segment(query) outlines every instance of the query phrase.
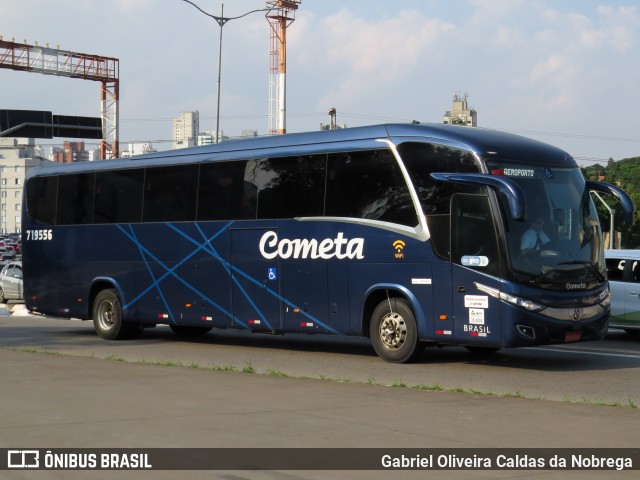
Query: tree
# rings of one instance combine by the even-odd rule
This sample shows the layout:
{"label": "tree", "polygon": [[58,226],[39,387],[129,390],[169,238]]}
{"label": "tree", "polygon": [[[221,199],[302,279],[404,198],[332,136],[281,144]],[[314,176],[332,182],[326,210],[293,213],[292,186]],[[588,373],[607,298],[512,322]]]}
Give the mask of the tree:
{"label": "tree", "polygon": [[[632,157],[615,162],[611,158],[607,163],[604,181],[618,185],[627,192],[633,201],[636,207],[640,207],[640,157]],[[635,249],[640,248],[640,213],[637,208],[634,214],[634,221],[632,225],[628,226],[624,223],[622,210],[613,199],[605,199],[609,205],[617,211],[614,218],[615,224],[622,234],[622,246],[625,248]],[[603,206],[597,205],[598,211],[603,230],[608,231],[609,219],[609,214]],[[591,178],[589,173],[592,166],[586,169],[586,177]]]}

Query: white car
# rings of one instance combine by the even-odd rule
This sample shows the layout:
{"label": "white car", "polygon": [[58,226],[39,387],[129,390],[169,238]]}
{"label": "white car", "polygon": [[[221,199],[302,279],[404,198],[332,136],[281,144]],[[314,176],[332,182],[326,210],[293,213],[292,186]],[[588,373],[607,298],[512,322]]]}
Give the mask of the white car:
{"label": "white car", "polygon": [[610,327],[623,329],[629,333],[640,333],[640,250],[607,250],[605,254],[611,297],[611,313],[609,321]]}
{"label": "white car", "polygon": [[5,303],[8,299],[23,300],[23,283],[22,266],[21,262],[13,261],[5,265],[0,273],[0,303]]}

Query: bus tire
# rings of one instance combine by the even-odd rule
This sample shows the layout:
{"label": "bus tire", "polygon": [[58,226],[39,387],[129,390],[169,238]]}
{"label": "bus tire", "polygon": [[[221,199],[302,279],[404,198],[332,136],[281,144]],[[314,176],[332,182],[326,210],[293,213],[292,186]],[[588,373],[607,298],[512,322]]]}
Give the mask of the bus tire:
{"label": "bus tire", "polygon": [[375,351],[383,360],[393,363],[405,363],[415,360],[422,350],[422,346],[418,339],[417,326],[414,313],[406,300],[401,298],[394,298],[382,301],[373,312],[370,325],[370,337]]}
{"label": "bus tire", "polygon": [[105,339],[112,340],[121,339],[130,336],[132,329],[124,323],[123,318],[122,309],[116,289],[103,289],[96,296],[93,305],[93,320],[95,329],[99,336]]}

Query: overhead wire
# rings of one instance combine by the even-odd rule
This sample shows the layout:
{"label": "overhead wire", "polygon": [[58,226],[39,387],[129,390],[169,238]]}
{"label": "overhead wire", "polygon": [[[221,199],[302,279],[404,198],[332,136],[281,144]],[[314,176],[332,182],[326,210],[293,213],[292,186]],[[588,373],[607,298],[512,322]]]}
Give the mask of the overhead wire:
{"label": "overhead wire", "polygon": [[[569,132],[555,132],[520,129],[506,128],[499,126],[482,126],[488,128],[519,134],[530,135],[549,136],[563,138],[571,138],[596,141],[617,142],[640,143],[640,138],[626,137],[619,137],[604,135],[598,135]],[[339,118],[372,120],[384,122],[394,122],[409,123],[414,120],[408,118],[384,115],[377,115],[349,112],[340,112]],[[120,121],[124,123],[138,123],[172,121],[172,117],[150,117],[136,118],[132,117],[130,118],[121,118]],[[291,112],[287,115],[292,118],[301,117],[325,117],[328,113],[323,111],[317,111],[313,112]],[[221,116],[222,119],[229,120],[235,120],[265,118],[265,114],[245,114],[241,115],[227,115]],[[574,155],[577,162],[594,164],[604,162],[608,162],[610,158],[603,158]],[[158,139],[156,140],[131,140],[121,141],[121,143],[167,143],[173,141],[169,139]],[[214,116],[201,116],[201,120],[215,120]],[[231,138],[240,138],[238,137],[232,136]]]}

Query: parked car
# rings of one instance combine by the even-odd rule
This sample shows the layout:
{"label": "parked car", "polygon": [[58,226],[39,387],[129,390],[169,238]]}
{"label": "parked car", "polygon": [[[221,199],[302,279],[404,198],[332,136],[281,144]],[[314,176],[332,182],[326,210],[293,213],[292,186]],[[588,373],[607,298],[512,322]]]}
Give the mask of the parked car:
{"label": "parked car", "polygon": [[629,333],[640,333],[640,250],[607,250],[605,255],[611,295],[611,314],[609,322],[609,326],[613,328],[620,328]]}
{"label": "parked car", "polygon": [[3,267],[0,273],[0,303],[5,303],[8,299],[23,300],[23,283],[22,266],[21,262],[13,261]]}

